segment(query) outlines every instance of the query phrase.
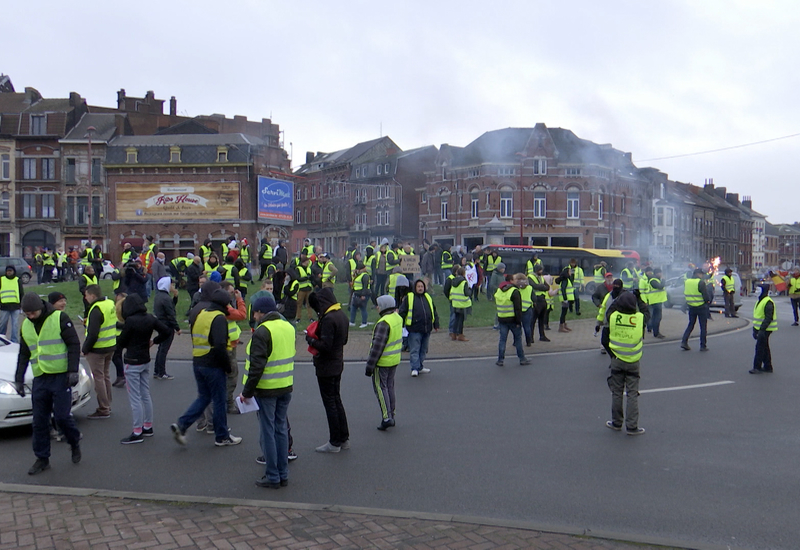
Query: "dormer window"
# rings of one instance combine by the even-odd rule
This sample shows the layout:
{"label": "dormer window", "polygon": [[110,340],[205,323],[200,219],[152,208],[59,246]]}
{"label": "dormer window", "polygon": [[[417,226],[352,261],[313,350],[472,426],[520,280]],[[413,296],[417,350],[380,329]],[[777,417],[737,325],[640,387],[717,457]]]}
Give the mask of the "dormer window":
{"label": "dormer window", "polygon": [[180,163],[181,161],[181,151],[180,147],[174,146],[170,148],[170,163]]}
{"label": "dormer window", "polygon": [[126,163],[130,164],[134,164],[138,163],[138,150],[134,148],[126,148]]}
{"label": "dormer window", "polygon": [[217,163],[228,163],[228,147],[224,146],[219,146],[217,149]]}
{"label": "dormer window", "polygon": [[30,135],[46,135],[46,115],[30,115]]}

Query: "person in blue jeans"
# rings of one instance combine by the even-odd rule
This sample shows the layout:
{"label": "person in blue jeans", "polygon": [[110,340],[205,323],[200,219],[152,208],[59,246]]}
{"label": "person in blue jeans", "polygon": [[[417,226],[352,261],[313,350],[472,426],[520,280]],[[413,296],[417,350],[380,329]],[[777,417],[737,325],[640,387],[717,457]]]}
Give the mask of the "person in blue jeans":
{"label": "person in blue jeans", "polygon": [[432,299],[428,293],[424,280],[418,278],[414,283],[413,292],[409,293],[400,305],[398,312],[403,319],[403,326],[408,330],[408,343],[410,354],[411,377],[415,377],[421,374],[429,373],[430,369],[424,366],[431,332],[439,330],[439,317]]}
{"label": "person in blue jeans", "polygon": [[521,295],[518,288],[510,282],[503,280],[495,292],[493,297],[496,304],[499,332],[498,355],[497,366],[503,366],[508,333],[512,332],[516,351],[521,366],[530,364],[524,353],[522,339],[522,323],[523,317],[521,299]]}
{"label": "person in blue jeans", "polygon": [[238,399],[245,403],[254,398],[258,405],[258,416],[260,432],[260,444],[266,466],[264,476],[256,481],[256,486],[275,489],[288,485],[288,457],[289,453],[288,410],[293,388],[293,369],[295,353],[295,327],[284,319],[276,310],[275,300],[268,295],[258,299],[253,305],[253,313],[257,327],[247,347],[247,358],[242,392]]}
{"label": "person in blue jeans", "polygon": [[227,353],[228,335],[227,308],[230,298],[227,291],[218,288],[211,293],[210,303],[201,302],[190,313],[190,321],[193,350],[193,369],[197,386],[198,396],[176,423],[171,425],[172,434],[180,445],[186,445],[185,431],[203,415],[205,408],[212,402],[216,446],[228,446],[240,444],[243,438],[230,434],[227,423],[227,373],[231,371],[231,364]]}
{"label": "person in blue jeans", "polygon": [[371,293],[370,275],[366,272],[366,266],[362,262],[357,262],[352,278],[351,285],[352,293],[350,307],[350,317],[349,326],[355,326],[356,313],[361,310],[361,323],[360,328],[365,328],[369,325],[367,321],[368,317],[367,306]]}

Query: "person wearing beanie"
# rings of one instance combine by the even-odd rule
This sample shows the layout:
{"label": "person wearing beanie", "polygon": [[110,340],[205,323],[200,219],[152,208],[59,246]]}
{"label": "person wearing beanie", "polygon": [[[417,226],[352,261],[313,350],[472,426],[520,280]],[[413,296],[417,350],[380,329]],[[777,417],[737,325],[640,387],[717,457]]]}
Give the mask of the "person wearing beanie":
{"label": "person wearing beanie", "polygon": [[19,331],[21,315],[20,312],[20,307],[21,300],[24,294],[23,284],[17,274],[14,266],[8,265],[6,268],[5,275],[0,280],[0,334],[5,335],[8,328],[10,331],[9,339],[14,343],[19,343]]}
{"label": "person wearing beanie", "polygon": [[275,300],[269,296],[262,296],[254,302],[252,308],[257,327],[246,349],[247,357],[241,395],[237,399],[246,404],[251,398],[257,401],[262,456],[265,464],[265,474],[255,482],[258,487],[277,489],[288,485],[288,459],[291,447],[289,439],[288,408],[292,397],[294,361],[296,352],[295,339],[296,329],[278,313]]}
{"label": "person wearing beanie", "polygon": [[356,315],[359,310],[361,311],[361,324],[359,328],[366,328],[368,325],[367,319],[368,317],[367,308],[371,292],[370,276],[367,272],[366,267],[363,263],[357,261],[352,280],[350,284],[352,294],[351,294],[349,326],[354,327]]}
{"label": "person wearing beanie", "polygon": [[[609,307],[607,317],[609,325],[608,335],[604,335],[604,345],[608,346],[611,359],[610,372],[607,382],[612,395],[612,419],[606,422],[607,427],[616,431],[621,431],[624,422],[628,436],[645,434],[644,428],[639,427],[638,392],[640,376],[640,361],[642,356],[643,342],[647,320],[644,314],[638,311],[637,299],[633,292],[623,290]],[[623,396],[627,394],[627,406],[623,414]]]}
{"label": "person wearing beanie", "polygon": [[697,321],[699,321],[700,329],[700,351],[708,351],[707,342],[707,332],[708,308],[705,306],[709,303],[705,280],[703,280],[704,271],[698,268],[694,270],[692,278],[686,280],[684,284],[684,294],[686,301],[686,306],[688,307],[689,321],[682,338],[680,347],[687,351],[691,349],[688,344],[688,340],[692,333]]}
{"label": "person wearing beanie", "polygon": [[756,342],[753,368],[748,372],[752,374],[767,373],[773,373],[773,367],[769,342],[769,337],[773,332],[778,330],[777,311],[774,301],[769,296],[769,291],[770,285],[762,282],[759,286],[761,292],[754,307],[753,316],[753,336]]}
{"label": "person wearing beanie", "polygon": [[81,345],[76,331],[67,313],[56,310],[51,304],[43,302],[35,292],[28,292],[22,297],[21,307],[26,319],[22,322],[15,378],[15,389],[21,397],[25,396],[25,373],[30,363],[34,378],[31,397],[32,405],[32,442],[36,461],[28,471],[28,475],[34,475],[50,468],[50,438],[51,414],[71,447],[72,462],[76,464],[81,461],[80,435],[71,412],[71,388],[79,383],[79,365]]}
{"label": "person wearing beanie", "polygon": [[370,352],[366,364],[365,374],[372,378],[373,387],[381,410],[382,420],[377,429],[383,431],[395,426],[395,396],[394,385],[396,370],[401,358],[403,320],[397,312],[395,299],[387,294],[377,297],[378,308],[380,317],[374,328]]}
{"label": "person wearing beanie", "polygon": [[547,298],[550,287],[545,280],[543,273],[544,267],[540,260],[535,266],[533,275],[529,277],[529,285],[532,289],[533,295],[533,317],[531,325],[532,334],[538,321],[539,342],[551,342],[545,335],[545,328],[547,324],[548,310]]}
{"label": "person wearing beanie", "polygon": [[62,293],[57,291],[53,291],[48,296],[48,303],[53,304],[54,308],[60,311],[65,311],[67,300],[66,296]]}
{"label": "person wearing beanie", "polygon": [[209,276],[209,280],[213,282],[220,283],[222,280],[222,276],[218,271],[214,270],[212,271],[211,271]]}

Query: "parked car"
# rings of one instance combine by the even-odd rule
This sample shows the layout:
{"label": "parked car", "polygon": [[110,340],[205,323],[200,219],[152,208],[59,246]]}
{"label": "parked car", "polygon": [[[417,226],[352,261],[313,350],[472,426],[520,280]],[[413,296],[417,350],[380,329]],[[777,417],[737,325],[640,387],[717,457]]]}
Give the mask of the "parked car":
{"label": "parked car", "polygon": [[[667,280],[666,286],[667,296],[666,308],[675,306],[682,307],[685,305],[684,285],[684,280],[681,276]],[[724,299],[721,288],[721,282],[724,272],[719,272],[713,276],[714,292],[714,298],[711,307],[724,309]],[[742,283],[738,273],[732,273],[735,283],[734,304],[736,312],[741,306],[741,289]],[[706,282],[711,285],[711,280]]]}
{"label": "parked car", "polygon": [[23,284],[28,284],[33,276],[32,267],[25,258],[17,257],[0,257],[0,274],[4,275],[6,267],[10,265],[16,269],[17,276],[19,277]]}
{"label": "parked car", "polygon": [[[20,397],[16,391],[14,383],[19,348],[19,344],[11,343],[5,336],[0,336],[0,428],[32,424],[32,402],[31,397],[33,381],[33,376],[30,365],[26,371],[24,382],[26,393],[25,397]],[[94,387],[94,382],[89,369],[82,362],[79,366],[79,384],[71,389],[72,395],[72,411],[74,412],[87,404],[91,398],[91,392]]]}

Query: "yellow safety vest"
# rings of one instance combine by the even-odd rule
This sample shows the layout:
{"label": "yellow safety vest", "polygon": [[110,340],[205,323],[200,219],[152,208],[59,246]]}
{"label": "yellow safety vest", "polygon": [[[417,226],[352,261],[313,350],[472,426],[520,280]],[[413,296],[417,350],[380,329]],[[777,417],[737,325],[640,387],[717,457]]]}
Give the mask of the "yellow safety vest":
{"label": "yellow safety vest", "polygon": [[[296,331],[293,325],[282,319],[273,319],[261,323],[257,329],[263,327],[271,334],[272,351],[267,360],[264,370],[256,387],[260,389],[279,389],[293,386],[293,374],[294,358],[296,354],[295,341]],[[245,364],[245,373],[243,377],[243,384],[247,383],[251,362],[251,339],[246,348],[247,357]]]}
{"label": "yellow safety vest", "polygon": [[584,273],[583,269],[579,266],[574,267],[574,283],[579,286],[579,287],[583,285],[584,277]]}
{"label": "yellow safety vest", "polygon": [[52,255],[48,253],[47,253],[43,255],[43,265],[46,266],[54,266],[55,262]]}
{"label": "yellow safety vest", "polygon": [[123,252],[121,256],[122,263],[123,265],[127,264],[130,260],[133,253],[133,251],[131,250],[127,250]]}
{"label": "yellow safety vest", "polygon": [[234,272],[235,266],[231,264],[224,264],[221,266],[224,271],[222,275],[222,281],[229,280],[232,282],[234,281]]}
{"label": "yellow safety vest", "polygon": [[368,256],[364,265],[365,265],[367,273],[371,276],[372,276],[373,272],[373,265],[375,258],[375,254]]}
{"label": "yellow safety vest", "polygon": [[544,266],[541,260],[537,258],[536,262],[528,261],[526,265],[526,277],[532,278],[535,274],[537,266]]}
{"label": "yellow safety vest", "polygon": [[[623,281],[623,288],[626,290],[632,290],[636,281],[638,278],[635,272],[627,268],[624,268],[621,273],[621,278]],[[626,273],[628,277],[628,281],[623,277]]]}
{"label": "yellow safety vest", "polygon": [[229,319],[227,323],[228,327],[228,346],[227,346],[229,350],[234,349],[235,345],[234,342],[240,338],[241,334],[241,330],[237,322]]}
{"label": "yellow safety vest", "polygon": [[299,279],[304,277],[308,279],[302,283],[298,281],[300,290],[310,289],[312,288],[312,284],[310,280],[311,272],[311,268],[305,268],[299,265],[297,268]]}
{"label": "yellow safety vest", "polygon": [[[408,294],[408,313],[405,322],[406,326],[410,326],[412,324],[413,310],[414,301],[415,297],[415,293],[411,292],[413,293]],[[431,321],[432,325],[436,320],[434,307],[432,299],[430,295],[425,291],[424,295],[429,305],[432,317]]]}
{"label": "yellow safety vest", "polygon": [[333,284],[336,282],[336,276],[332,272],[330,268],[334,266],[330,260],[325,263],[322,276],[322,282],[327,282]]}
{"label": "yellow safety vest", "polygon": [[765,309],[768,302],[772,302],[774,311],[772,320],[766,330],[770,332],[778,330],[777,313],[777,309],[774,304],[774,302],[771,297],[766,297],[765,299],[758,301],[754,307],[753,316],[753,328],[759,331],[765,318]]}
{"label": "yellow safety vest", "polygon": [[657,289],[653,288],[651,281],[655,280],[661,283],[661,279],[655,278],[656,277],[649,279],[648,283],[649,293],[649,304],[658,304],[663,303],[667,301],[667,292],[665,288]]}
{"label": "yellow safety vest", "polygon": [[452,304],[454,309],[465,309],[472,306],[471,298],[466,295],[466,282],[465,280],[455,287],[451,286],[449,298]]}
{"label": "yellow safety vest", "polygon": [[527,286],[519,289],[521,298],[521,308],[523,313],[532,307],[533,302],[532,301],[533,289],[531,286]]}
{"label": "yellow safety vest", "polygon": [[502,262],[502,258],[498,255],[496,258],[490,254],[487,258],[486,273],[490,273],[494,271],[498,263]]}
{"label": "yellow safety vest", "polygon": [[688,307],[696,307],[704,305],[705,300],[699,289],[700,278],[694,278],[685,280],[684,293]]}
{"label": "yellow safety vest", "polygon": [[250,249],[249,245],[247,245],[240,248],[240,253],[239,257],[245,264],[249,263],[250,259]]}
{"label": "yellow safety vest", "polygon": [[453,265],[453,258],[451,252],[445,250],[442,254],[441,263],[441,269],[452,269]]}
{"label": "yellow safety vest", "polygon": [[[546,284],[543,276],[538,276],[534,274],[534,275],[530,277],[534,282],[534,284],[541,285]],[[539,290],[534,290],[534,295],[548,297],[548,291],[544,290],[545,291]]]}
{"label": "yellow safety vest", "polygon": [[356,292],[361,291],[365,288],[364,279],[367,275],[366,273],[362,273],[357,275],[353,283],[353,291]]}
{"label": "yellow safety vest", "polygon": [[625,314],[618,312],[614,312],[609,319],[609,346],[619,360],[629,363],[633,363],[640,360],[642,356],[642,343],[644,323],[644,315],[638,312],[634,314]]}
{"label": "yellow safety vest", "polygon": [[201,357],[210,353],[211,347],[209,340],[209,336],[212,323],[216,317],[225,315],[220,311],[213,311],[203,310],[198,314],[194,324],[191,328],[192,342],[193,347],[192,352],[193,357]]}
{"label": "yellow safety vest", "polygon": [[651,290],[648,277],[646,275],[639,279],[638,285],[640,296],[645,304],[650,304],[650,296]]}
{"label": "yellow safety vest", "polygon": [[511,286],[511,290],[505,291],[498,288],[495,292],[494,297],[496,305],[498,318],[512,318],[515,316],[514,311],[514,305],[511,299],[514,291],[519,290]]}
{"label": "yellow safety vest", "polygon": [[[377,367],[393,367],[398,365],[401,359],[402,337],[402,317],[395,311],[387,315],[385,315],[376,323],[376,327],[382,322],[387,323],[390,329],[387,343],[380,358],[377,361]],[[373,329],[373,338],[374,334],[375,329]]]}
{"label": "yellow safety vest", "polygon": [[239,270],[239,282],[240,280],[239,288],[246,289],[248,285],[246,280],[245,277],[246,276],[248,272],[248,267],[244,267]]}
{"label": "yellow safety vest", "polygon": [[44,374],[53,374],[64,373],[68,371],[67,347],[61,336],[60,317],[61,311],[55,311],[46,318],[38,335],[32,322],[26,318],[22,324],[21,334],[30,351],[30,362],[34,378]]}
{"label": "yellow safety vest", "polygon": [[92,249],[87,249],[86,252],[85,256],[81,258],[80,263],[85,266],[90,265],[91,263],[94,259],[94,254]]}
{"label": "yellow safety vest", "polygon": [[84,274],[81,276],[85,279],[87,287],[94,284],[98,284],[98,280],[96,274],[95,276],[91,276]]}
{"label": "yellow safety vest", "polygon": [[605,315],[607,308],[608,303],[611,298],[611,292],[608,292],[604,297],[600,307],[597,314],[596,319],[599,322],[603,323],[605,320]]}
{"label": "yellow safety vest", "polygon": [[735,283],[735,279],[731,276],[724,275],[721,279],[725,287],[725,292],[735,292],[736,287]]}
{"label": "yellow safety vest", "polygon": [[[97,340],[93,347],[100,349],[114,347],[116,344],[116,336],[115,332],[117,319],[115,305],[113,301],[106,298],[98,301],[94,302],[88,312],[87,319],[95,308],[99,309],[103,315],[103,320],[98,335]],[[85,335],[88,335],[88,321]]]}
{"label": "yellow safety vest", "polygon": [[21,303],[21,298],[19,292],[19,278],[16,276],[10,279],[3,275],[0,279],[0,303],[17,304]]}
{"label": "yellow safety vest", "polygon": [[795,294],[800,293],[800,277],[797,278],[793,277],[789,279],[789,293],[791,294]]}
{"label": "yellow safety vest", "polygon": [[302,248],[301,252],[305,252],[306,256],[309,257],[313,254],[314,254],[314,246],[310,244]]}
{"label": "yellow safety vest", "polygon": [[266,244],[264,250],[261,255],[261,258],[267,260],[271,260],[273,257],[273,249],[270,244]]}
{"label": "yellow safety vest", "polygon": [[596,284],[600,284],[604,283],[604,279],[606,271],[602,266],[594,269],[594,281]]}
{"label": "yellow safety vest", "polygon": [[393,273],[389,276],[388,283],[388,290],[387,292],[389,296],[394,296],[396,290],[397,282],[398,277],[402,274],[397,273]]}
{"label": "yellow safety vest", "polygon": [[201,245],[200,248],[200,254],[201,258],[205,263],[213,250],[209,247],[205,245]]}

